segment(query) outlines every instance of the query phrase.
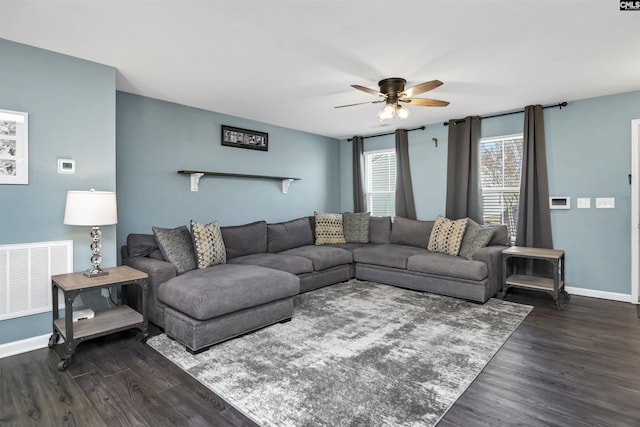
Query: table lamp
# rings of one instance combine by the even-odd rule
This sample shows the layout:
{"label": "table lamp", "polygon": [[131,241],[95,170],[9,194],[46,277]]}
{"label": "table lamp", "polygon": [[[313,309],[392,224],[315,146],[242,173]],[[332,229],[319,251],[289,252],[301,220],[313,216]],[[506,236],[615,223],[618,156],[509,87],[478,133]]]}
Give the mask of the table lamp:
{"label": "table lamp", "polygon": [[96,191],[92,189],[89,191],[68,191],[66,201],[64,224],[80,226],[91,226],[92,228],[90,235],[92,240],[91,245],[92,255],[91,257],[92,267],[85,271],[84,275],[89,278],[107,275],[109,271],[105,271],[100,268],[101,256],[101,244],[100,240],[101,236],[100,226],[117,224],[117,213],[116,192]]}

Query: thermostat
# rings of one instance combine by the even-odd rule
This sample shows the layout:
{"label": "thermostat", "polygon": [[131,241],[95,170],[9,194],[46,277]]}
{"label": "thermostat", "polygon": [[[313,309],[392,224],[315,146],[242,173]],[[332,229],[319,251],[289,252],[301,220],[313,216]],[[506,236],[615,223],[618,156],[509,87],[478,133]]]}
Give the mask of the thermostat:
{"label": "thermostat", "polygon": [[553,196],[549,198],[549,208],[552,209],[570,209],[571,202],[570,204],[571,198],[568,196]]}
{"label": "thermostat", "polygon": [[75,160],[69,159],[58,159],[58,173],[65,174],[74,174],[75,172]]}

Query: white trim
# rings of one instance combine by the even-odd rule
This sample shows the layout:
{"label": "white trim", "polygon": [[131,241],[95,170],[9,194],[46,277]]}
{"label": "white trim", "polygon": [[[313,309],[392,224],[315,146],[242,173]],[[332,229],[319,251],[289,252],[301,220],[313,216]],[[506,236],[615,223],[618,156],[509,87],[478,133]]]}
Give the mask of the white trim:
{"label": "white trim", "polygon": [[633,303],[632,296],[628,294],[616,293],[612,292],[581,288],[566,286],[565,288],[567,292],[571,295],[582,296],[602,299],[625,302]]}
{"label": "white trim", "polygon": [[632,303],[638,304],[640,296],[640,119],[631,120],[631,213],[631,293]]}
{"label": "white trim", "polygon": [[48,347],[48,341],[51,335],[52,334],[47,334],[18,341],[11,342],[0,345],[0,359],[11,356],[24,353],[31,351]]}

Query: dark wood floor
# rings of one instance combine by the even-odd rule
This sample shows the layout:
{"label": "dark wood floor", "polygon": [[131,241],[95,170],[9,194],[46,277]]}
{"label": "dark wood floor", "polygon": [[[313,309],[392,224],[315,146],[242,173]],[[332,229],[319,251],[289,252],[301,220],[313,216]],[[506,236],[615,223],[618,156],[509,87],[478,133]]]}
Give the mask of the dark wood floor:
{"label": "dark wood floor", "polygon": [[[574,296],[563,311],[557,311],[547,295],[513,289],[506,299],[534,305],[534,309],[485,369],[440,422],[438,427],[465,426],[640,426],[640,320],[635,307],[628,304]],[[226,426],[255,426],[225,402],[150,348],[136,341],[134,332],[124,332],[83,343],[79,346],[71,366],[65,373],[57,371],[58,355],[53,351],[44,349],[0,360],[0,425],[19,426]]]}

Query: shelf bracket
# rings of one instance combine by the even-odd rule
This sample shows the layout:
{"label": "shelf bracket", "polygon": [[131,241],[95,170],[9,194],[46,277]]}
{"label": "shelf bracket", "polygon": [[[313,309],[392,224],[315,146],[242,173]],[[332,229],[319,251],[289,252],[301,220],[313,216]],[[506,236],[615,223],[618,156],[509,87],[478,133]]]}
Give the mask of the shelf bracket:
{"label": "shelf bracket", "polygon": [[199,188],[199,182],[201,177],[204,176],[204,173],[193,173],[191,174],[190,175],[191,187],[191,191],[194,192],[198,192]]}
{"label": "shelf bracket", "polygon": [[282,192],[283,194],[287,194],[289,189],[290,184],[296,180],[292,179],[282,179]]}

